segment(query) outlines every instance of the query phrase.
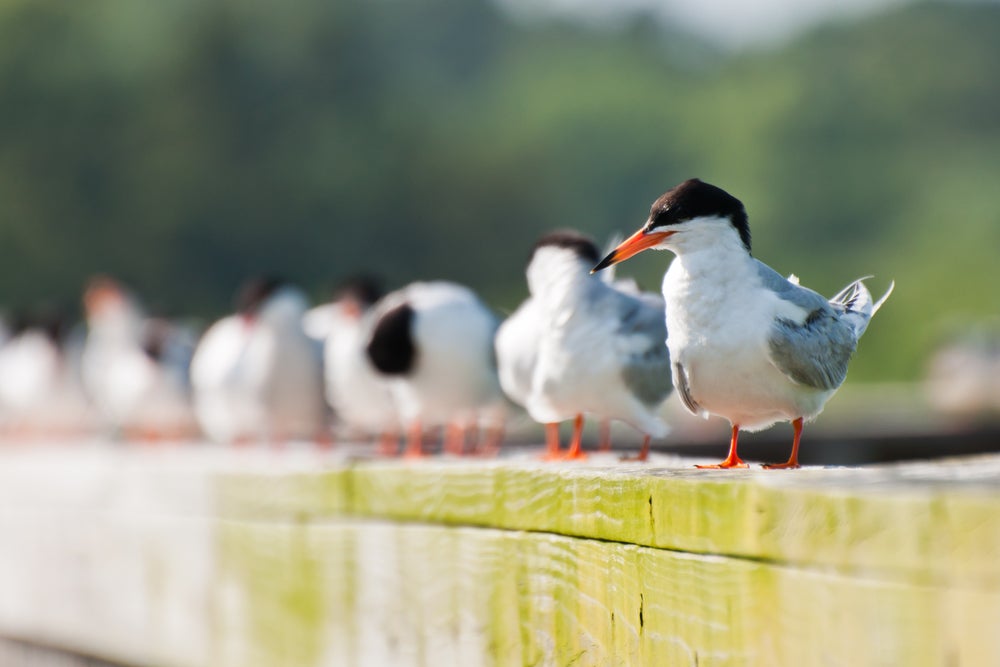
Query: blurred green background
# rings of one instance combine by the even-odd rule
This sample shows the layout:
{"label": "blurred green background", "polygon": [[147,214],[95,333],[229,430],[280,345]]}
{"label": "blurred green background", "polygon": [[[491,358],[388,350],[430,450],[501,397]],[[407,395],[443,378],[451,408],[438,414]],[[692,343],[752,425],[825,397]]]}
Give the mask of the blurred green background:
{"label": "blurred green background", "polygon": [[[108,0],[80,2],[5,0],[0,5],[0,301],[8,309],[42,300],[75,303],[85,277],[99,270],[120,276],[149,302],[172,314],[211,317],[225,310],[240,279],[259,270],[282,273],[321,299],[340,277],[363,269],[383,275],[390,287],[421,278],[447,278],[472,285],[501,312],[513,309],[526,292],[522,268],[533,240],[544,230],[566,226],[584,229],[603,242],[614,232],[630,233],[644,220],[653,199],[682,179],[699,176],[740,196],[749,210],[756,257],[828,295],[859,275],[876,274],[868,285],[879,294],[893,277],[898,289],[867,334],[852,370],[852,379],[907,380],[923,377],[930,351],[946,336],[1000,315],[1000,5],[993,3],[907,4],[814,27],[781,39],[734,46],[685,30],[650,9],[618,14],[607,20],[523,11],[481,0],[302,0],[293,4],[246,0],[139,2]],[[670,255],[649,253],[621,267],[648,289],[657,289]]]}

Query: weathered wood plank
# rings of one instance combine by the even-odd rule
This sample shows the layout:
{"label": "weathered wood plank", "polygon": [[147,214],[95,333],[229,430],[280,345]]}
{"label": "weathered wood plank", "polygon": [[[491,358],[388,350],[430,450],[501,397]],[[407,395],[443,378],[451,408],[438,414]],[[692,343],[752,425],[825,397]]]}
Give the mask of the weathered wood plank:
{"label": "weathered wood plank", "polygon": [[[286,524],[220,521],[214,528],[212,571],[197,596],[187,597],[194,582],[164,588],[150,573],[157,569],[151,544],[137,548],[134,526],[110,524],[102,534],[115,547],[98,550],[106,558],[145,573],[119,581],[116,595],[62,598],[67,617],[39,616],[37,621],[60,626],[29,637],[135,664],[246,666],[303,665],[577,664],[762,665],[989,665],[1000,649],[994,628],[1000,619],[1000,592],[881,581],[730,558],[687,554],[638,546],[537,533],[368,522]],[[94,567],[87,582],[77,572],[73,584],[94,592],[108,590],[107,574]],[[164,524],[147,532],[145,539],[160,545],[154,534],[181,535]],[[163,622],[175,614],[180,625]]]}
{"label": "weathered wood plank", "polygon": [[690,462],[665,467],[585,466],[544,466],[525,461],[492,463],[432,462],[415,466],[392,462],[360,464],[351,469],[351,511],[356,515],[541,531],[699,553],[718,554],[861,571],[877,569],[889,577],[901,573],[966,582],[969,586],[1000,581],[1000,458],[983,457],[974,462],[899,465],[860,469],[838,468],[793,471],[710,472],[690,469]]}
{"label": "weathered wood plank", "polygon": [[[240,557],[260,560],[250,570],[223,568],[254,607],[264,602],[295,607],[296,612],[265,616],[270,633],[255,625],[241,633],[260,653],[241,654],[239,664],[486,664],[896,665],[989,664],[1000,652],[1000,641],[991,630],[1000,620],[1000,592],[882,581],[729,558],[678,553],[665,550],[537,533],[360,522],[302,527],[312,538],[301,537],[276,551],[273,525],[238,525],[239,539],[273,546]],[[321,611],[339,619],[340,635],[312,632],[310,641],[298,640],[303,628],[319,629],[325,625]],[[345,559],[351,562],[352,587],[336,583]],[[262,584],[254,572],[285,572],[276,582]],[[261,586],[279,587],[262,596]]]}
{"label": "weathered wood plank", "polygon": [[684,461],[645,468],[592,464],[543,466],[530,460],[387,462],[353,461],[327,456],[239,454],[102,452],[94,457],[82,452],[40,458],[0,456],[0,635],[25,638],[123,663],[188,666],[444,664],[895,665],[1000,664],[1000,488],[998,459],[878,468],[720,474],[692,471]]}

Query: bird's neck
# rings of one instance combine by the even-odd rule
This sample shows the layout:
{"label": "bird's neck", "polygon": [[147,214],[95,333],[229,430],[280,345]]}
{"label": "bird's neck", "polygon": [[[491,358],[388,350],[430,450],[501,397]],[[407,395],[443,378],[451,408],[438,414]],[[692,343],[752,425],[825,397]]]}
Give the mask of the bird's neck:
{"label": "bird's neck", "polygon": [[725,282],[732,279],[741,280],[754,273],[755,263],[749,252],[735,232],[720,235],[710,234],[700,234],[693,230],[676,239],[676,244],[671,249],[675,252],[677,268],[693,279]]}
{"label": "bird's neck", "polygon": [[756,263],[739,240],[735,243],[724,241],[712,244],[691,244],[676,250],[676,257],[663,279],[663,293],[667,302],[668,316],[672,311],[676,318],[684,311],[684,320],[699,321],[718,317],[718,313],[739,310],[751,291],[758,282]]}
{"label": "bird's neck", "polygon": [[555,261],[550,261],[541,266],[532,266],[528,273],[529,290],[533,297],[537,298],[544,308],[548,310],[558,309],[576,302],[584,292],[600,281],[589,273],[589,267],[576,258],[560,258]]}

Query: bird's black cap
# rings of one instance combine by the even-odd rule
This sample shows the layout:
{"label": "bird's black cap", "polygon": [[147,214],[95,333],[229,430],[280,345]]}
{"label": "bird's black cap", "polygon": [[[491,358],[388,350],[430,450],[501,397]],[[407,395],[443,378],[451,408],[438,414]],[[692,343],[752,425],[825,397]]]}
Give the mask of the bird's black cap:
{"label": "bird's black cap", "polygon": [[254,314],[270,296],[287,283],[284,279],[276,276],[257,276],[245,281],[237,294],[236,301],[236,311],[245,314]]}
{"label": "bird's black cap", "polygon": [[648,222],[646,227],[647,231],[663,228],[701,217],[717,217],[729,219],[731,223],[738,233],[743,244],[749,253],[751,246],[751,238],[746,211],[741,201],[720,188],[694,178],[685,181],[660,196],[652,205]]}
{"label": "bird's black cap", "polygon": [[559,247],[569,249],[590,264],[598,262],[600,256],[600,252],[593,240],[589,237],[577,231],[568,229],[562,229],[547,233],[538,240],[533,247],[529,259],[529,265],[538,249],[545,247]]}
{"label": "bird's black cap", "polygon": [[335,290],[335,300],[348,299],[354,300],[364,307],[369,307],[375,304],[384,294],[382,283],[377,277],[367,274],[358,274],[344,279]]}

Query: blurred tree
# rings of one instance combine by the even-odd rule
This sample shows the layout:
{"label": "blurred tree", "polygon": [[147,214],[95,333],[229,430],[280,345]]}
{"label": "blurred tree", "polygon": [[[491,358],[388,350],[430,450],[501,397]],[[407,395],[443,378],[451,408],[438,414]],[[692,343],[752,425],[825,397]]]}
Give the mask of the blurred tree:
{"label": "blurred tree", "polygon": [[[640,223],[658,193],[695,174],[719,184],[746,201],[759,257],[828,294],[857,276],[876,272],[876,290],[895,277],[900,288],[864,341],[852,378],[918,377],[940,321],[996,315],[1000,218],[992,192],[1000,178],[999,6],[966,4],[916,5],[863,21],[826,27],[778,49],[729,55],[642,16],[612,27],[514,21],[488,1],[300,1],[293,9],[261,0],[180,1],[147,5],[108,0],[82,4],[9,0],[0,7],[0,300],[11,307],[43,298],[74,300],[87,274],[113,272],[169,311],[210,316],[227,307],[232,291],[246,274],[280,272],[321,296],[340,276],[363,269],[381,272],[392,285],[419,278],[448,278],[469,283],[505,311],[524,295],[523,265],[532,242],[544,229],[577,226],[603,241]],[[657,286],[668,258],[651,255],[627,266],[649,289]]]}

